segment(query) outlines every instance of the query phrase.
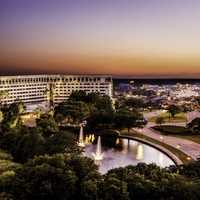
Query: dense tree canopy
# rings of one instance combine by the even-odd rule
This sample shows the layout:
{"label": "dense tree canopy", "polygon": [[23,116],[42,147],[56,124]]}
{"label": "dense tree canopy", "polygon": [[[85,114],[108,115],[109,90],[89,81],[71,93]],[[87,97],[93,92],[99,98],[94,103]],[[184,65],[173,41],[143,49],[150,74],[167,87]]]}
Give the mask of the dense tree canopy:
{"label": "dense tree canopy", "polygon": [[[200,192],[198,192],[198,188],[200,188],[199,182],[189,180],[185,177],[176,173],[174,173],[167,169],[162,169],[157,166],[152,164],[148,165],[142,163],[135,166],[130,166],[123,168],[116,169],[112,170],[106,174],[106,177],[116,177],[122,184],[122,182],[126,183],[127,191],[129,195],[129,199],[139,200],[142,199],[154,200],[167,199],[174,199],[172,200],[181,199],[188,199],[188,200],[192,199],[197,200],[200,196]],[[114,199],[114,196],[112,196],[108,199]],[[120,187],[118,185],[119,189],[120,191]],[[122,185],[121,188],[122,191]]]}
{"label": "dense tree canopy", "polygon": [[0,136],[0,148],[4,149],[5,150],[11,154],[16,162],[24,163],[25,162],[29,159],[34,157],[35,155],[52,154],[56,153],[73,152],[78,152],[78,149],[76,145],[75,138],[74,134],[64,131],[54,132],[54,134],[49,134],[45,131],[44,133],[39,127],[35,128],[21,127],[21,128],[13,130],[13,129],[6,133]]}
{"label": "dense tree canopy", "polygon": [[[97,184],[100,179],[100,175],[97,171],[97,168],[89,158],[80,157],[78,156],[74,157],[66,154],[58,154],[51,156],[42,156],[36,157],[25,164],[23,167],[16,171],[16,174],[12,182],[12,191],[13,199],[29,200],[33,200],[37,199],[42,200],[52,200],[59,199],[57,200],[74,199],[95,199],[97,191]],[[88,196],[91,198],[86,198]],[[88,187],[91,186],[91,188]]]}
{"label": "dense tree canopy", "polygon": [[87,119],[87,125],[90,129],[94,130],[99,129],[107,129],[112,128],[113,124],[114,120],[113,122],[114,113],[110,112],[102,111],[103,110],[99,111],[96,111],[91,114]]}
{"label": "dense tree canopy", "polygon": [[3,99],[8,96],[9,92],[6,90],[1,90],[0,93],[0,107],[2,103],[2,101]]}
{"label": "dense tree canopy", "polygon": [[36,121],[37,127],[42,129],[42,132],[48,136],[50,136],[50,135],[55,133],[59,131],[58,126],[58,125],[54,119],[52,115],[48,114],[44,114],[39,117],[41,118],[37,118]]}
{"label": "dense tree canopy", "polygon": [[148,164],[140,163],[135,166],[129,166],[122,168],[113,169],[103,176],[98,173],[97,167],[92,160],[77,154],[65,154],[60,154],[37,156],[21,166],[11,162],[10,159],[13,159],[8,155],[4,155],[0,157],[0,159],[9,160],[9,167],[0,172],[0,196],[8,197],[14,200],[41,199],[41,200],[58,199],[63,200],[67,199],[88,200],[94,200],[98,199],[105,200],[114,200],[118,199],[123,200],[139,200],[143,199],[154,200],[172,200],[182,199],[187,200],[198,200],[200,197],[200,186],[199,182],[200,178],[199,174],[199,165],[200,161],[193,162],[187,165],[178,167],[174,166],[169,168],[162,169],[154,164]]}
{"label": "dense tree canopy", "polygon": [[87,104],[88,105],[93,105],[97,110],[101,110],[102,109],[108,111],[112,111],[113,109],[111,100],[109,96],[105,95],[101,95],[98,93],[93,93],[95,92],[89,93],[88,94],[84,91],[80,90],[81,91],[76,91],[72,92],[69,98],[69,101],[81,101]]}
{"label": "dense tree canopy", "polygon": [[110,97],[105,95],[103,96],[97,93],[92,93],[86,94],[86,92],[84,91],[74,91],[72,93],[67,101],[62,103],[55,107],[55,109],[54,118],[59,122],[63,122],[63,125],[71,125],[69,124],[76,125],[81,123],[85,120],[87,120],[87,128],[91,130],[98,129],[105,129],[113,127],[114,120],[113,122],[114,111],[112,103]]}
{"label": "dense tree canopy", "polygon": [[184,175],[190,178],[199,179],[200,179],[200,157],[197,161],[193,161],[189,163],[186,165],[179,166],[177,169],[179,172],[179,173]]}
{"label": "dense tree canopy", "polygon": [[145,122],[144,121],[143,117],[139,112],[135,111],[134,112],[124,109],[120,110],[118,110],[115,114],[114,119],[114,123],[116,128],[119,129],[127,128],[129,132],[130,128],[136,127],[139,127],[143,125],[144,125]]}
{"label": "dense tree canopy", "polygon": [[54,116],[57,121],[64,121],[64,120],[68,122],[69,123],[79,123],[83,121],[89,114],[89,108],[86,103],[85,103],[81,101],[75,101],[69,100],[65,102],[60,104],[55,108],[55,112]]}
{"label": "dense tree canopy", "polygon": [[17,126],[21,125],[21,120],[20,116],[25,110],[25,105],[21,102],[17,102],[15,103],[8,105],[10,106],[5,106],[3,107],[1,112],[3,113],[3,118],[1,124],[2,122],[2,128],[5,129],[15,128]]}

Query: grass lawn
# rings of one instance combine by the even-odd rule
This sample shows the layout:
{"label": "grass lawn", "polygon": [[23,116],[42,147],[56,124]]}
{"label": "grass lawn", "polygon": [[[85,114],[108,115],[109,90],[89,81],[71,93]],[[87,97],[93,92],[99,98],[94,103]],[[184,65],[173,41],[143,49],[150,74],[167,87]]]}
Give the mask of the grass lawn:
{"label": "grass lawn", "polygon": [[159,117],[163,117],[166,124],[167,123],[177,123],[186,122],[186,114],[182,112],[177,114],[176,114],[174,118],[172,118],[168,112],[164,112],[166,113],[161,113],[160,115],[151,117],[149,120],[149,122],[154,122],[154,124],[158,116]]}
{"label": "grass lawn", "polygon": [[167,144],[151,138],[147,136],[144,134],[139,133],[135,131],[131,130],[130,132],[125,131],[119,132],[122,134],[120,135],[129,136],[138,137],[146,140],[152,143],[162,146],[171,152],[175,155],[185,164],[189,163],[191,160],[189,162],[188,157],[188,155],[183,152],[182,151],[171,146]]}
{"label": "grass lawn", "polygon": [[174,136],[172,137],[177,137],[185,139],[190,140],[192,141],[200,144],[200,132],[199,134],[195,134],[193,133],[188,129],[184,127],[178,126],[171,126],[164,125],[160,126],[156,126],[152,128],[160,132],[161,134],[165,135]]}

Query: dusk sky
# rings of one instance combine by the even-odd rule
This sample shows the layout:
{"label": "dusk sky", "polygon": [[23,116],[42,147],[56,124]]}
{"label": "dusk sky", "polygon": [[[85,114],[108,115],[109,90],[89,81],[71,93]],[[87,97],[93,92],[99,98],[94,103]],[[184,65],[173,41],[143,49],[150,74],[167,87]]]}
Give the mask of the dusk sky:
{"label": "dusk sky", "polygon": [[200,73],[200,0],[0,0],[0,74],[11,73],[56,73],[79,74],[111,74],[120,76],[157,77],[199,77]]}

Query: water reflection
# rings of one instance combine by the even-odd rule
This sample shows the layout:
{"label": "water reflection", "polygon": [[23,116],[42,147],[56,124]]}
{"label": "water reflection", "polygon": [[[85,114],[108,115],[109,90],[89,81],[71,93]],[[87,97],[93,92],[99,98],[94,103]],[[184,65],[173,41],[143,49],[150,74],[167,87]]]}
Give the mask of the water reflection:
{"label": "water reflection", "polygon": [[163,155],[165,154],[159,153],[159,165],[162,167],[164,167],[164,156]]}
{"label": "water reflection", "polygon": [[139,160],[143,160],[144,156],[144,151],[143,147],[144,149],[143,144],[138,144],[137,149],[136,159]]}
{"label": "water reflection", "polygon": [[[112,148],[102,147],[102,151],[104,152],[104,156],[103,160],[98,161],[94,161],[99,165],[99,171],[104,174],[105,173],[109,170],[113,168],[122,167],[124,167],[128,165],[135,165],[140,162],[151,163],[155,163],[160,166],[162,167],[166,167],[174,164],[172,160],[164,154],[156,149],[152,147],[142,143],[133,140],[123,139],[118,139],[115,143],[121,147],[122,148]],[[89,157],[93,159],[93,153],[96,152],[96,144],[90,144],[92,143],[85,145],[85,150],[84,154]]]}

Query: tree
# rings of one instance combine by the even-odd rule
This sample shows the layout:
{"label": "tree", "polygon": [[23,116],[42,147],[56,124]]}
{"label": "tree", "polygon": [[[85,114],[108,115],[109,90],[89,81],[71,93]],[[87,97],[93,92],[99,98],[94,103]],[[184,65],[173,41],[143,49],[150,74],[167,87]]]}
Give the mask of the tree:
{"label": "tree", "polygon": [[200,158],[198,159],[196,160],[198,161],[193,161],[188,163],[188,164],[177,167],[179,168],[177,169],[180,173],[181,174],[187,177],[197,179],[197,178],[200,179]]}
{"label": "tree", "polygon": [[52,155],[52,154],[61,153],[81,153],[79,150],[78,146],[77,148],[77,141],[75,136],[73,133],[64,131],[59,131],[59,133],[57,133],[51,136],[52,137],[45,138],[46,140],[44,146],[45,153]]}
{"label": "tree", "polygon": [[12,196],[8,193],[4,192],[0,193],[0,199],[3,200],[13,200]]}
{"label": "tree", "polygon": [[103,181],[102,198],[105,200],[116,200],[114,199],[123,200],[129,200],[129,194],[127,190],[127,184],[126,182],[119,179],[118,178],[115,174],[108,174],[105,178],[104,183]]}
{"label": "tree", "polygon": [[100,111],[96,111],[91,114],[87,119],[87,127],[89,127],[89,129],[94,130],[92,131],[99,129],[107,129],[112,128],[113,124],[113,114],[112,112],[108,112],[101,110]]}
{"label": "tree", "polygon": [[[93,160],[87,157],[83,157],[82,155],[72,154],[71,158],[66,161],[66,164],[70,166],[70,167],[75,173],[78,179],[77,182],[77,192],[80,193],[76,199],[84,199],[81,197],[85,197],[90,194],[84,194],[84,191],[87,190],[89,191],[90,189],[86,187],[85,186],[86,183],[88,183],[88,181],[93,182],[93,188],[97,188],[97,185],[99,181],[101,181],[102,178],[98,171],[97,172],[98,168],[97,165],[95,165]],[[94,191],[95,197],[97,192],[97,191],[94,190],[93,193]],[[81,187],[84,185],[84,188]],[[92,195],[93,197],[93,194]]]}
{"label": "tree", "polygon": [[46,155],[42,156],[38,156],[24,164],[23,167],[16,171],[16,174],[12,182],[12,186],[11,193],[13,195],[13,199],[30,200],[36,200],[34,199],[42,200],[46,199],[51,200],[64,200],[68,199],[71,200],[78,199],[76,200],[89,199],[96,199],[97,193],[97,185],[101,177],[97,171],[97,167],[91,159],[76,155],[62,154],[57,154],[50,156]]}
{"label": "tree", "polygon": [[80,153],[79,148],[77,147],[75,135],[70,132],[64,131],[60,131],[55,121],[52,116],[44,115],[41,119],[37,121],[37,127],[32,127],[32,128],[24,126],[19,127],[14,129],[9,129],[3,133],[0,137],[0,148],[1,148],[10,153],[13,157],[15,161],[22,163],[26,162],[28,159],[32,158],[36,155],[50,154],[59,153],[66,153],[64,152],[73,153]]}
{"label": "tree", "polygon": [[165,121],[164,117],[160,116],[158,118],[157,116],[155,123],[161,126],[161,125],[165,123]]}
{"label": "tree", "polygon": [[173,119],[175,116],[175,115],[181,112],[180,108],[178,106],[171,104],[173,105],[170,105],[167,109]]}
{"label": "tree", "polygon": [[114,111],[113,107],[112,102],[109,96],[105,95],[101,96],[100,95],[98,99],[95,103],[95,106],[96,110],[102,110],[106,112],[112,112]]}
{"label": "tree", "polygon": [[78,90],[80,91],[74,91],[70,94],[69,99],[69,100],[74,101],[80,101],[84,102],[88,104],[96,104],[102,96],[99,94],[101,93],[91,92],[87,94],[85,91],[81,90]]}
{"label": "tree", "polygon": [[3,120],[3,113],[0,109],[0,124]]}
{"label": "tree", "polygon": [[0,140],[0,148],[8,152],[12,155],[14,154],[16,147],[20,138],[21,138],[21,133],[20,135],[17,128],[17,130],[13,129],[8,131],[7,131],[2,134]]}
{"label": "tree", "polygon": [[79,123],[78,124],[88,117],[90,113],[87,104],[81,101],[75,101],[69,100],[65,102],[60,104],[56,107],[55,108],[54,118],[58,120],[58,119],[62,119],[64,121],[65,118],[67,122],[75,123]]}
{"label": "tree", "polygon": [[13,178],[15,175],[15,171],[21,167],[21,165],[17,163],[13,162],[13,159],[11,155],[1,150],[0,151],[0,199],[3,200],[11,200],[12,198],[11,194],[9,194],[10,192],[11,185]]}
{"label": "tree", "polygon": [[88,93],[87,98],[87,103],[92,104],[96,104],[96,102],[98,102],[101,97],[101,95],[100,94],[95,92],[90,92],[92,93]]}
{"label": "tree", "polygon": [[95,113],[113,113],[114,111],[113,107],[112,102],[109,96],[105,95],[103,95],[103,96],[98,93],[90,93],[86,94],[86,93],[87,92],[79,90],[81,91],[76,91],[72,92],[68,100],[67,101],[60,104],[55,108],[55,113],[54,115],[55,119],[65,121],[73,123],[79,123],[87,118],[91,118],[89,117]]}
{"label": "tree", "polygon": [[41,118],[37,118],[36,121],[37,127],[41,128],[43,133],[44,133],[44,136],[50,136],[55,133],[59,131],[58,125],[57,124],[52,115],[46,114],[44,114],[39,117]]}
{"label": "tree", "polygon": [[21,114],[23,114],[25,110],[25,106],[23,102],[16,102],[14,103],[9,105],[9,106],[2,109],[4,118],[3,117],[2,123],[2,127],[3,129],[7,129],[16,128],[16,127],[21,125],[21,117],[20,119]]}
{"label": "tree", "polygon": [[70,94],[69,99],[69,100],[74,101],[82,101],[86,103],[87,101],[87,96],[86,92],[82,90],[77,90],[79,91],[74,91]]}
{"label": "tree", "polygon": [[128,110],[122,109],[124,110],[120,110],[115,113],[114,120],[115,127],[120,130],[124,128],[127,128],[129,133],[131,128],[135,127],[139,127],[142,126],[144,120],[142,115],[138,112],[132,112]]}
{"label": "tree", "polygon": [[10,93],[6,90],[1,90],[0,93],[0,107],[2,103],[2,100],[8,96],[9,94]]}
{"label": "tree", "polygon": [[22,127],[17,129],[12,129],[7,132],[1,136],[0,143],[0,148],[10,153],[13,157],[14,161],[22,163],[26,162],[29,158],[33,158],[35,155],[39,155],[44,153],[44,145],[45,141],[39,130],[35,128],[31,129],[26,127]]}
{"label": "tree", "polygon": [[13,155],[15,161],[17,162],[24,163],[29,159],[33,158],[36,155],[41,155],[45,153],[45,141],[42,135],[39,133],[31,131],[29,134],[26,134],[21,137],[18,141],[14,151],[12,155]]}
{"label": "tree", "polygon": [[[120,133],[117,131],[110,129],[104,129],[99,131],[97,132],[98,131],[94,132],[99,136],[101,136],[101,142],[103,146],[112,148],[116,146],[116,142],[119,137]],[[97,136],[96,141],[98,138]],[[118,146],[120,146],[119,144]]]}
{"label": "tree", "polygon": [[71,170],[69,166],[65,164],[65,157],[62,155],[56,155],[52,157],[45,155],[47,156],[39,156],[25,164],[21,169],[16,172],[16,175],[13,181],[13,186],[12,190],[13,198],[17,200],[19,199],[24,200],[28,200],[26,199],[33,200],[37,199],[40,200],[47,199],[52,200],[56,199],[61,200],[70,199],[74,199],[76,192],[76,184],[77,178],[75,172]]}
{"label": "tree", "polygon": [[178,171],[172,172],[168,169],[164,169],[159,167],[154,164],[149,164],[149,165],[142,163],[137,164],[139,165],[134,166],[130,166],[123,168],[119,168],[111,170],[105,176],[115,176],[121,181],[125,182],[127,185],[127,190],[129,193],[129,198],[138,200],[143,199],[153,200],[168,199],[176,199],[195,200],[199,199],[200,195],[199,189],[200,187],[199,182],[188,178],[178,174]]}

